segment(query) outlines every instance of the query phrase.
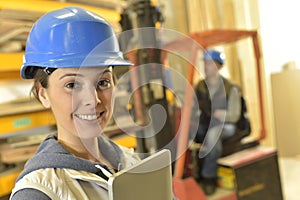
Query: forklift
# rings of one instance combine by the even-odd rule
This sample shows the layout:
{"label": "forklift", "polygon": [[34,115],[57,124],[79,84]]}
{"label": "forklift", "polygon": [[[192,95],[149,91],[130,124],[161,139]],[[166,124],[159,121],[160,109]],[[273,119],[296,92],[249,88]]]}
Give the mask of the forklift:
{"label": "forklift", "polygon": [[[207,199],[198,183],[191,177],[185,177],[184,172],[187,164],[186,153],[189,148],[190,130],[191,119],[191,115],[193,111],[191,100],[193,99],[193,81],[195,70],[197,56],[197,52],[219,45],[233,43],[246,38],[252,38],[254,53],[256,60],[256,67],[260,113],[261,131],[259,137],[248,143],[241,143],[242,139],[250,134],[249,133],[233,138],[223,145],[225,150],[224,156],[248,148],[259,145],[259,142],[266,137],[265,121],[262,94],[262,83],[258,34],[256,30],[211,30],[191,33],[187,35],[180,35],[171,41],[161,41],[158,32],[160,25],[164,20],[159,8],[152,5],[150,0],[133,0],[128,2],[128,6],[122,11],[120,23],[126,34],[122,34],[119,38],[121,48],[125,55],[134,65],[129,68],[130,75],[130,87],[134,90],[132,104],[134,117],[140,126],[145,127],[151,122],[151,130],[143,128],[136,133],[137,146],[136,148],[137,152],[147,155],[165,148],[170,149],[173,162],[173,186],[174,194],[181,199]],[[168,63],[168,54],[185,55],[185,52],[190,52],[189,65],[186,76],[187,82],[185,92],[183,96],[180,112],[171,112],[167,96],[169,88],[164,86],[168,84],[168,66],[164,66]],[[164,108],[166,112],[166,120],[164,126],[159,130],[155,130],[156,127],[160,127],[160,122],[154,112],[151,112],[151,106],[158,104]],[[149,134],[149,130],[159,134]],[[176,113],[175,118],[169,114]],[[160,91],[158,95],[156,91]]]}

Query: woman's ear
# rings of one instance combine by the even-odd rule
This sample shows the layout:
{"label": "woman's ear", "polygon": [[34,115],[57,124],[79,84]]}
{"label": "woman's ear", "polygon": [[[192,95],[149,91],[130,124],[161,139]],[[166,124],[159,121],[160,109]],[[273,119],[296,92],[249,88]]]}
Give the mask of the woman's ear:
{"label": "woman's ear", "polygon": [[46,89],[39,84],[38,89],[38,95],[39,99],[44,107],[46,108],[50,108],[51,107],[51,103],[47,93]]}

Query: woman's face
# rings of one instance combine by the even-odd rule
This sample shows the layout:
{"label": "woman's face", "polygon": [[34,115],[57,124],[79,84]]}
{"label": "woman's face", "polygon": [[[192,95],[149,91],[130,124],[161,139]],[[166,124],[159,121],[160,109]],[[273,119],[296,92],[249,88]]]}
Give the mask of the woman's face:
{"label": "woman's face", "polygon": [[113,106],[113,102],[112,98],[114,86],[112,70],[112,67],[103,68],[96,67],[92,68],[67,68],[55,70],[49,77],[49,87],[46,89],[41,87],[39,94],[40,98],[45,106],[51,108],[56,120],[58,130],[58,134],[72,134],[80,137],[81,138],[90,138],[99,136],[103,132],[102,130],[109,121],[112,115]]}

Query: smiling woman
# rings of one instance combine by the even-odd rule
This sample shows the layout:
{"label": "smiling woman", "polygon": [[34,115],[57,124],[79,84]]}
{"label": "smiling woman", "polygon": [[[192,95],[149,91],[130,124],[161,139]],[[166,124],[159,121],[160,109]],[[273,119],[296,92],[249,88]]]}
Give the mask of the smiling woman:
{"label": "smiling woman", "polygon": [[112,115],[114,101],[113,96],[114,87],[113,67],[131,66],[130,62],[124,60],[122,54],[119,50],[118,42],[110,25],[101,17],[91,12],[78,7],[68,7],[47,13],[34,24],[28,37],[21,73],[21,77],[25,79],[35,79],[32,91],[35,97],[41,102],[44,107],[51,109],[56,121],[57,132],[48,136],[38,149],[37,154],[26,163],[24,170],[18,178],[10,198],[14,200],[21,199],[108,199],[107,186],[108,175],[130,166],[141,159],[131,150],[114,143],[103,134],[103,129],[108,123]]}

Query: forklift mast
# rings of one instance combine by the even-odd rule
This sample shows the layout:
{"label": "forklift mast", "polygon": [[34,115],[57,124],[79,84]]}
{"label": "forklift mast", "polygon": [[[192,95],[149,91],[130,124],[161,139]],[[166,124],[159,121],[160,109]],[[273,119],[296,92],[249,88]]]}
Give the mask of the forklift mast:
{"label": "forklift mast", "polygon": [[[168,102],[166,96],[166,89],[165,84],[164,69],[161,58],[160,42],[157,36],[157,28],[155,28],[156,24],[164,22],[162,16],[158,8],[151,5],[151,0],[133,0],[128,2],[128,6],[121,14],[121,18],[120,22],[123,31],[130,31],[122,38],[120,38],[120,45],[123,52],[130,45],[135,49],[124,54],[135,65],[130,68],[130,76],[132,88],[140,87],[133,92],[133,107],[135,117],[139,125],[145,127],[136,134],[137,142],[137,151],[140,153],[152,153],[162,149],[166,148],[173,152],[174,150],[172,143],[174,135],[169,115]],[[151,107],[158,105],[163,108],[166,115],[166,120],[161,128],[161,120],[156,110],[151,108]],[[147,128],[151,122],[151,129]]]}

